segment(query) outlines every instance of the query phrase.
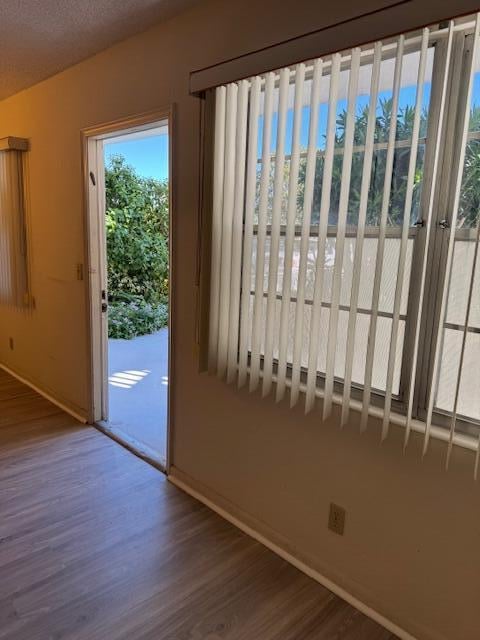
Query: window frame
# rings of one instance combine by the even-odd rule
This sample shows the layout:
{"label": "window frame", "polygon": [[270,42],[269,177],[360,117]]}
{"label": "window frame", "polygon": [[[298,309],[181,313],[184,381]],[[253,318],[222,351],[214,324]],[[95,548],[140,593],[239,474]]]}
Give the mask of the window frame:
{"label": "window frame", "polygon": [[[441,299],[446,273],[446,258],[449,242],[449,233],[439,225],[444,220],[451,221],[455,177],[460,153],[459,145],[454,143],[463,127],[468,83],[468,69],[471,58],[474,29],[470,26],[464,29],[457,23],[453,37],[436,181],[432,195],[431,185],[436,142],[440,121],[440,103],[447,53],[447,39],[444,32],[430,40],[428,48],[434,48],[428,116],[427,133],[417,141],[425,146],[418,221],[425,221],[430,195],[433,199],[433,208],[429,235],[425,225],[410,226],[408,237],[414,237],[406,313],[400,316],[405,324],[398,396],[392,395],[391,411],[405,417],[412,373],[415,377],[412,419],[424,423],[427,416],[430,389],[436,394],[438,384],[432,385],[434,355],[438,332],[443,330],[445,324],[440,317]],[[419,344],[416,370],[412,372],[417,313],[420,291],[419,284],[423,258],[427,249],[429,254],[425,279],[425,289],[419,334]],[[457,415],[456,433],[479,436],[480,420]],[[434,406],[432,425],[445,428],[451,427],[451,414]],[[383,408],[385,391],[371,387],[371,403],[374,407]],[[351,381],[351,399],[358,402],[363,400],[363,385]],[[401,226],[387,228],[387,236],[401,238]],[[343,379],[334,377],[334,393],[343,394]],[[317,371],[317,389],[321,392],[324,386],[325,372]],[[364,237],[376,237],[379,228],[367,225]],[[419,49],[413,44],[406,43],[404,55]],[[309,237],[315,237],[319,225],[311,224]],[[212,92],[206,94],[210,109],[214,112]],[[307,368],[301,366],[301,381],[306,382]],[[287,362],[287,379],[291,377],[292,362]],[[329,226],[327,237],[335,236],[335,227]],[[388,38],[381,43],[386,47],[396,40]],[[294,236],[300,235],[302,225],[297,223]],[[263,370],[264,353],[260,353],[260,371]],[[279,237],[285,236],[285,225],[281,225]],[[267,224],[266,237],[271,237],[271,225]],[[362,59],[362,65],[371,62],[366,54]],[[257,236],[258,224],[254,222],[253,236]],[[363,145],[355,145],[354,152],[362,151]],[[213,125],[207,138],[213,142]],[[273,367],[276,374],[278,360],[273,358]],[[250,294],[256,295],[249,280]],[[342,61],[342,70],[350,63]],[[282,299],[282,293],[277,291],[277,299]],[[371,42],[364,49],[371,50]],[[467,230],[463,229],[459,233],[465,235]],[[412,33],[411,38],[417,37],[417,33]],[[411,139],[398,142],[409,143]],[[350,231],[347,235],[357,236]],[[263,296],[269,295],[264,289]],[[344,305],[340,309],[349,310]],[[357,314],[367,311],[362,309]]]}
{"label": "window frame", "polygon": [[[408,391],[412,359],[413,355],[415,326],[413,312],[418,306],[418,288],[411,285],[418,280],[415,276],[420,270],[426,239],[425,227],[410,225],[408,237],[414,239],[406,313],[399,316],[405,324],[403,345],[409,345],[400,365],[399,394],[392,394],[392,410],[405,415],[407,408],[405,398]],[[436,130],[438,126],[438,101],[434,105],[434,96],[438,94],[445,62],[445,37],[429,42],[428,48],[434,48],[434,54],[431,83],[432,88],[428,111],[427,134],[419,138],[417,143],[425,145],[424,175],[419,210],[419,221],[423,218],[422,214],[427,205],[427,194],[425,174],[432,171],[428,160],[433,158],[434,146],[431,141],[435,139]],[[371,403],[379,407],[383,407],[385,392],[372,386],[371,391]],[[351,386],[351,398],[361,401],[363,397],[363,385],[352,381]],[[401,239],[402,230],[400,225],[396,227],[387,227],[386,237]],[[364,237],[378,237],[379,226],[366,226]],[[343,378],[334,377],[334,392],[341,394],[343,390]],[[317,371],[317,388],[324,389],[325,372]],[[404,56],[418,50],[416,46],[407,43],[404,50]],[[395,149],[407,147],[411,140],[396,140]],[[318,224],[311,224],[309,237],[316,237],[318,230]],[[327,237],[336,237],[336,227],[329,224]],[[368,55],[362,59],[362,65],[369,65],[374,57]],[[301,380],[305,383],[307,370],[302,364],[301,369]],[[294,236],[301,235],[302,224],[296,224]],[[365,145],[355,145],[353,151],[360,152],[365,149]],[[271,237],[271,225],[267,224],[266,231],[266,238]],[[386,148],[387,143],[376,143],[374,148]],[[356,231],[347,231],[346,237],[356,237]],[[349,61],[342,63],[341,70],[349,69]],[[379,312],[378,316],[393,317],[393,314]],[[253,232],[254,238],[258,231],[258,224],[254,224]],[[292,369],[292,363],[287,362],[287,375]],[[281,225],[280,236],[285,234],[285,225]],[[419,383],[419,376],[416,375],[416,387]],[[322,151],[317,151],[317,158],[322,155]],[[388,47],[391,41],[387,40],[384,45]],[[322,303],[323,308],[329,307],[327,303]],[[335,153],[342,153],[343,149],[338,149]],[[263,369],[263,353],[260,358]],[[250,294],[254,295],[255,291],[250,288]],[[277,299],[281,299],[282,295],[277,293]],[[274,357],[274,367],[278,363]],[[417,410],[412,417],[417,418]],[[297,301],[291,296],[292,303]],[[341,305],[340,309],[349,309]],[[267,297],[265,290],[262,296]],[[284,160],[289,160],[287,154]],[[305,151],[300,155],[306,155]]]}
{"label": "window frame", "polygon": [[[423,347],[420,353],[417,371],[417,387],[415,391],[414,416],[424,422],[427,416],[430,389],[437,394],[438,380],[432,385],[435,350],[438,333],[444,329],[447,322],[440,317],[442,293],[446,277],[451,277],[446,272],[446,260],[449,244],[449,233],[452,217],[456,168],[459,162],[460,147],[452,142],[460,137],[463,128],[468,84],[468,69],[473,49],[473,28],[455,34],[452,49],[452,60],[448,81],[448,98],[441,143],[441,168],[434,196],[434,215],[430,240],[431,256],[426,278],[427,293],[424,300],[423,323],[421,335]],[[472,417],[458,415],[456,421],[456,432],[478,436],[480,422]],[[440,427],[449,428],[451,423],[451,412],[438,408],[434,403],[432,423]],[[470,235],[468,229],[456,230],[453,242],[460,236]],[[448,153],[448,149],[453,149],[455,153]],[[443,221],[447,221],[447,227],[443,226]]]}

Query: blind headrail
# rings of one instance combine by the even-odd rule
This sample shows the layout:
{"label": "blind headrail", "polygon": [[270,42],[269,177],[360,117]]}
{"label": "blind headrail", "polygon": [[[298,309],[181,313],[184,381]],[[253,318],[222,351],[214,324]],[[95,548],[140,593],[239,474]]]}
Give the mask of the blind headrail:
{"label": "blind headrail", "polygon": [[21,151],[27,151],[29,147],[29,143],[27,139],[22,138],[13,136],[8,136],[0,139],[0,151],[8,151],[12,150]]}
{"label": "blind headrail", "polygon": [[[448,12],[453,9],[441,3],[428,6],[419,0],[404,0],[396,3],[389,2],[368,12],[290,39],[207,67],[192,71],[190,75],[190,94],[201,95],[204,91],[235,81],[248,78],[298,63],[324,57],[324,72],[328,71],[331,55],[339,50],[343,51],[358,46],[367,45],[362,50],[361,57],[373,56],[373,50],[370,45],[374,40],[388,40],[403,32],[418,30],[419,34],[405,41],[405,47],[414,46],[421,41],[421,27],[434,24],[441,24],[452,18],[473,13],[478,10],[478,3],[471,0],[460,0],[455,3],[455,16]],[[431,31],[430,42],[447,37],[448,28],[440,28]],[[459,31],[473,30],[474,24],[471,20],[455,24],[454,30]],[[349,55],[342,56],[343,63],[349,61]],[[393,42],[383,46],[389,46],[394,50],[396,44]]]}

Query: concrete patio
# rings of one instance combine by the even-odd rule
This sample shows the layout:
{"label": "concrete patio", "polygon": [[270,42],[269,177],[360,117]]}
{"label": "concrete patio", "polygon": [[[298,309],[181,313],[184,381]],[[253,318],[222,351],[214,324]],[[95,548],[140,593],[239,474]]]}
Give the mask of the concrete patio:
{"label": "concrete patio", "polygon": [[167,419],[168,375],[168,328],[152,334],[130,340],[116,339],[109,339],[109,414],[108,427],[117,436],[140,451],[164,464],[166,459]]}

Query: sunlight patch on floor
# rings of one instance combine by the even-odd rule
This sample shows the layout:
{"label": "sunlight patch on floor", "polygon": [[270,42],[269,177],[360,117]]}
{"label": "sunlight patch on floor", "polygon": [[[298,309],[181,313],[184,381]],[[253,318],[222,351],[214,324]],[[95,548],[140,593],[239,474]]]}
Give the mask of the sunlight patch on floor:
{"label": "sunlight patch on floor", "polygon": [[125,389],[129,389],[133,387],[140,382],[147,376],[152,372],[149,370],[145,369],[143,370],[128,370],[116,372],[109,376],[109,385],[112,386]]}

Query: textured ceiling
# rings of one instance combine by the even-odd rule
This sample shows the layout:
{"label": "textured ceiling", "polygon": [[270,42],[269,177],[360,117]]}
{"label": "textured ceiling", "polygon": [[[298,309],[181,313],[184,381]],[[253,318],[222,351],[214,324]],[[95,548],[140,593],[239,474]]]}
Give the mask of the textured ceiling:
{"label": "textured ceiling", "polygon": [[196,4],[200,0],[0,0],[0,100],[40,81],[110,46],[114,43],[148,28],[152,24],[168,18]]}

